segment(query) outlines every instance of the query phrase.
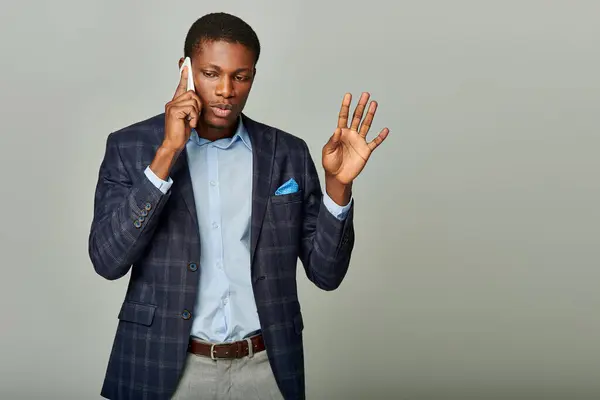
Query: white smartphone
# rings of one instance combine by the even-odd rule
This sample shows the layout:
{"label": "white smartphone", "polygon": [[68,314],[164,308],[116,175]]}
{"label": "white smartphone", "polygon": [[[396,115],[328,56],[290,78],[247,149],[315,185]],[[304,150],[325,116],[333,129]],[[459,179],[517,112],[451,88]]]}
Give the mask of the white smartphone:
{"label": "white smartphone", "polygon": [[186,57],[183,64],[182,65],[179,72],[180,77],[184,67],[187,66],[188,79],[187,82],[187,91],[191,90],[195,91],[195,89],[192,70],[191,61],[190,57]]}

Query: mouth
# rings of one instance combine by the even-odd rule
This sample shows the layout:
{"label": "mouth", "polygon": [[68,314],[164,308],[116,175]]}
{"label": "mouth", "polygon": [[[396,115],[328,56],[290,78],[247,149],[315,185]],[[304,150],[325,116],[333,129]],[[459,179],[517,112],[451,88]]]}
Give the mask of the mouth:
{"label": "mouth", "polygon": [[233,106],[230,104],[215,104],[210,107],[214,115],[221,118],[224,118],[230,115],[233,111]]}

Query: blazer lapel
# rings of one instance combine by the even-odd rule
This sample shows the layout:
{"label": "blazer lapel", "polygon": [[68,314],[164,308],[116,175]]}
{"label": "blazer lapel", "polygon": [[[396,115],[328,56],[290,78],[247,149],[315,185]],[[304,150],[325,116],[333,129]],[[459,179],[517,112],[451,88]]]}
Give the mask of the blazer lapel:
{"label": "blazer lapel", "polygon": [[183,198],[184,201],[190,213],[195,226],[198,227],[198,220],[193,191],[192,181],[190,176],[189,167],[187,159],[187,150],[184,148],[172,169],[173,180],[177,186],[177,190]]}
{"label": "blazer lapel", "polygon": [[[253,158],[253,173],[250,250],[251,258],[251,265],[253,265],[258,240],[264,219],[268,200],[271,195],[271,180],[274,160],[276,141],[276,130],[259,123],[242,114],[243,123],[251,139]],[[197,214],[193,192],[193,188],[187,158],[187,152],[185,148],[171,170],[172,179],[176,182],[173,187],[183,198],[185,203],[196,226],[198,226]],[[164,134],[164,119],[163,126],[157,126],[156,132],[161,141]]]}
{"label": "blazer lapel", "polygon": [[262,124],[256,122],[242,114],[243,122],[251,139],[253,156],[252,216],[251,217],[251,243],[250,251],[251,257],[251,265],[253,265],[258,240],[264,219],[268,200],[271,194],[271,181],[274,159],[276,140],[275,130]]}
{"label": "blazer lapel", "polygon": [[[178,192],[182,197],[190,213],[195,226],[198,226],[198,221],[193,192],[193,188],[187,160],[187,151],[185,147],[179,156],[171,170],[170,175],[175,183],[172,188],[175,196]],[[157,151],[164,138],[164,129],[165,115],[163,112],[156,122],[154,132],[154,150],[153,155]]]}

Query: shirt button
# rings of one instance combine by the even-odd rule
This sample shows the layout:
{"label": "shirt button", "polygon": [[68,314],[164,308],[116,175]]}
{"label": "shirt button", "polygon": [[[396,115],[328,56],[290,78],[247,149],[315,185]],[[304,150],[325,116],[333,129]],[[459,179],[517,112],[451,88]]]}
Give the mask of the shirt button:
{"label": "shirt button", "polygon": [[218,228],[219,225],[215,222],[213,222],[212,225],[213,228]]}
{"label": "shirt button", "polygon": [[223,300],[223,304],[226,305],[228,302],[228,298],[226,298]]}
{"label": "shirt button", "polygon": [[219,261],[217,261],[216,264],[217,268],[222,269],[222,263]]}
{"label": "shirt button", "polygon": [[212,186],[216,186],[216,182],[212,180],[210,182],[211,187]]}
{"label": "shirt button", "polygon": [[181,317],[185,320],[189,320],[191,317],[191,313],[187,310],[183,310],[182,314],[181,312]]}
{"label": "shirt button", "polygon": [[197,271],[198,267],[197,264],[192,262],[188,264],[188,269],[193,272]]}

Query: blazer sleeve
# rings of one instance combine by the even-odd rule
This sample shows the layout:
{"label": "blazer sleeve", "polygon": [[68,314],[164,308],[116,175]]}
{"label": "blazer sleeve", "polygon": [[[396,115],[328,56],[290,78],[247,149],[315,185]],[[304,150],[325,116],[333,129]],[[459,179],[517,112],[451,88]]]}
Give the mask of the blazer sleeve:
{"label": "blazer sleeve", "polygon": [[353,218],[355,199],[352,199],[351,205],[345,218],[341,220],[335,217],[326,207],[323,203],[323,194],[315,165],[306,143],[302,141],[304,149],[304,210],[302,228],[302,238],[300,258],[309,279],[318,287],[325,290],[333,290],[338,288],[347,273],[355,240]]}
{"label": "blazer sleeve", "polygon": [[104,158],[101,162],[94,199],[93,217],[89,237],[88,251],[95,271],[104,278],[114,280],[126,275],[132,265],[137,261],[148,244],[158,223],[161,211],[170,196],[170,191],[165,194],[150,181],[142,171],[132,176],[127,170],[121,157],[117,136],[113,133],[107,139]]}

